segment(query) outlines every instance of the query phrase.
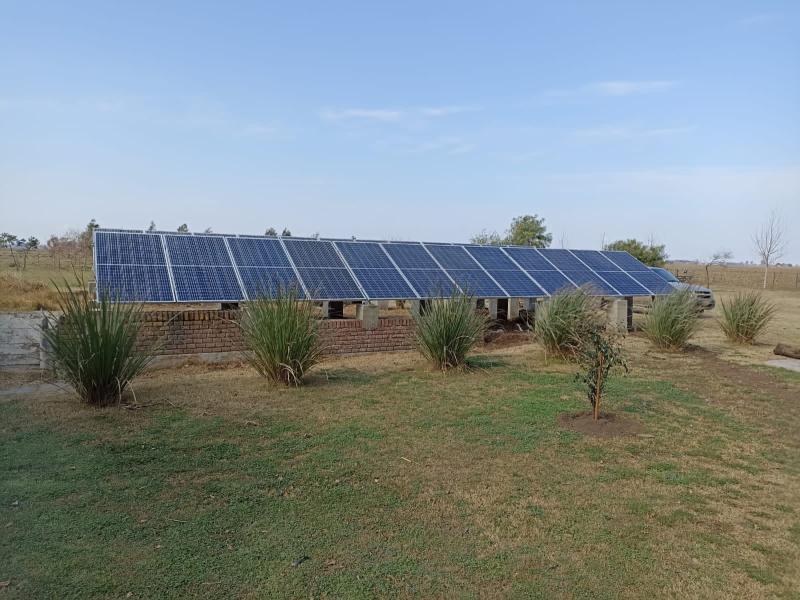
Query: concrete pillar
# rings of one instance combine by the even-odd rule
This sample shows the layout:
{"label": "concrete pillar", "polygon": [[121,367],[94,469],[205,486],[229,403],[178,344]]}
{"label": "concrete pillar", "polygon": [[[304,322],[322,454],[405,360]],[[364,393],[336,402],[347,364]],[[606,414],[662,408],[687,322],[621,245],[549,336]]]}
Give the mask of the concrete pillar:
{"label": "concrete pillar", "polygon": [[362,321],[362,325],[363,329],[368,330],[376,329],[379,324],[379,305],[370,303],[368,304],[362,303],[356,305],[356,318]]}
{"label": "concrete pillar", "polygon": [[491,319],[496,320],[498,316],[498,303],[497,299],[485,299],[485,305],[488,309],[489,317]]}
{"label": "concrete pillar", "polygon": [[327,301],[322,301],[321,304],[321,314],[322,318],[329,318],[329,302]]}
{"label": "concrete pillar", "polygon": [[520,303],[520,298],[508,298],[507,320],[512,321],[519,319]]}
{"label": "concrete pillar", "polygon": [[610,331],[617,333],[627,333],[627,302],[623,299],[607,299],[608,304],[606,308],[607,320],[607,326]]}
{"label": "concrete pillar", "polygon": [[633,318],[633,309],[634,297],[625,297],[626,305],[626,319],[627,331],[631,333],[634,329]]}

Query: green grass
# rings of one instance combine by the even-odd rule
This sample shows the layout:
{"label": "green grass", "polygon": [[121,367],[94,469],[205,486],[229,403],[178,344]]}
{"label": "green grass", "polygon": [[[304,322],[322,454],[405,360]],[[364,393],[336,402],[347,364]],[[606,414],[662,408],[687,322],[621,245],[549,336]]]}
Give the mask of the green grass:
{"label": "green grass", "polygon": [[[607,409],[644,423],[646,436],[596,438],[560,429],[555,419],[561,412],[585,409],[585,402],[570,373],[534,371],[512,358],[473,372],[441,374],[422,367],[365,373],[346,365],[313,375],[303,389],[268,388],[256,374],[245,370],[151,375],[136,384],[137,400],[155,405],[138,411],[90,409],[64,396],[5,400],[0,405],[0,581],[10,581],[4,597],[135,598],[300,597],[572,597],[576,598],[663,597],[678,589],[695,596],[750,597],[792,593],[800,551],[796,477],[767,453],[769,447],[791,443],[791,438],[766,438],[755,424],[672,383],[628,377],[615,380],[608,390]],[[787,452],[780,458],[797,468],[798,455]],[[770,531],[755,529],[753,523],[769,523]]]}

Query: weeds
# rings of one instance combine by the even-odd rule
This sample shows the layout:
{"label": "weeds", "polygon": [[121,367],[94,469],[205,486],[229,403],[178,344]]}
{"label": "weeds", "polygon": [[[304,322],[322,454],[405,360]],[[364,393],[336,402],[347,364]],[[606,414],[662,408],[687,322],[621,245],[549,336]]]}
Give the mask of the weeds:
{"label": "weeds", "polygon": [[535,314],[534,323],[535,336],[543,345],[547,353],[570,359],[577,357],[588,334],[598,326],[600,319],[598,312],[600,302],[585,287],[561,292],[551,297],[539,306]]}
{"label": "weeds", "polygon": [[470,350],[483,338],[488,322],[486,316],[477,312],[474,296],[464,294],[455,294],[451,297],[433,299],[428,305],[416,318],[416,340],[420,353],[440,370],[444,371],[455,368],[463,368],[466,363],[466,357]]}
{"label": "weeds", "polygon": [[697,301],[693,292],[688,289],[681,289],[655,299],[649,312],[645,317],[642,329],[648,338],[657,346],[664,349],[679,350],[685,347],[688,340],[698,329],[700,325]]}
{"label": "weeds", "polygon": [[726,336],[732,341],[739,343],[753,343],[758,336],[763,332],[773,318],[776,310],[775,306],[769,302],[759,292],[748,292],[738,294],[728,302],[722,301],[721,306],[722,315],[720,325]]}

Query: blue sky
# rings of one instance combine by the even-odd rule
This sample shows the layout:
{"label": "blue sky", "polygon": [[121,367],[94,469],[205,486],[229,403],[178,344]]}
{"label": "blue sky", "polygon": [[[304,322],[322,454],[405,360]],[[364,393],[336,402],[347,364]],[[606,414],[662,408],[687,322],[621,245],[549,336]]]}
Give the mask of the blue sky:
{"label": "blue sky", "polygon": [[[106,227],[143,228],[152,220],[165,230],[187,222],[192,230],[261,234],[267,226],[288,227],[297,235],[463,241],[482,229],[502,231],[516,214],[543,215],[558,244],[563,237],[569,247],[597,248],[604,239],[654,237],[673,257],[702,258],[724,247],[740,260],[755,259],[749,236],[774,208],[792,234],[800,229],[800,3],[792,2],[467,3],[463,2],[213,3],[189,2],[0,2],[0,229],[44,238],[95,218]],[[785,259],[800,263],[800,239],[792,240]]]}

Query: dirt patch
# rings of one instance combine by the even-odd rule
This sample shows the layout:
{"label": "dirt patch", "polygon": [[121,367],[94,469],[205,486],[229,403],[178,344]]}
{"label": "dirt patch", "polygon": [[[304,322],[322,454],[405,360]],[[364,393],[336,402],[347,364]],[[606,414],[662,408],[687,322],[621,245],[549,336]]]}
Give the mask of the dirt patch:
{"label": "dirt patch", "polygon": [[530,343],[532,339],[530,332],[518,331],[493,331],[484,338],[484,347],[487,349],[498,349]]}
{"label": "dirt patch", "polygon": [[558,422],[563,428],[598,437],[613,437],[625,435],[634,435],[643,432],[643,426],[639,421],[612,413],[603,413],[596,422],[590,410],[576,413],[563,413],[558,416]]}

